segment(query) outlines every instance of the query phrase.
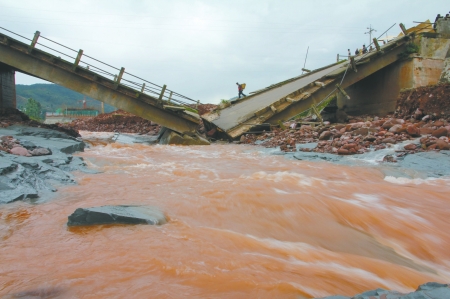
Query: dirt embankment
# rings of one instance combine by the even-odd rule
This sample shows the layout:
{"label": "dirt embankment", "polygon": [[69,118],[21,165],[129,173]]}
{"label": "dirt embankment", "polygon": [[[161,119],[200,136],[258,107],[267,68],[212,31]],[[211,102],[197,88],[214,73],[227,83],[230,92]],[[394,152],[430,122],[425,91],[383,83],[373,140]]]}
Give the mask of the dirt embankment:
{"label": "dirt embankment", "polygon": [[397,101],[397,113],[402,117],[407,117],[418,114],[421,115],[429,115],[435,118],[443,118],[448,120],[450,113],[450,84],[440,84],[442,85],[427,86],[405,91],[401,93]]}
{"label": "dirt embankment", "polygon": [[65,133],[72,137],[79,137],[81,136],[77,130],[73,128],[68,127],[64,127],[57,124],[46,124],[42,123],[32,120],[25,114],[17,109],[8,108],[6,109],[0,109],[0,127],[5,128],[15,124],[20,124],[26,126],[43,128],[55,130]]}
{"label": "dirt embankment", "polygon": [[105,114],[101,114],[95,117],[87,119],[76,119],[70,123],[63,124],[59,124],[59,126],[76,130],[82,130],[94,132],[110,132],[131,133],[135,133],[153,135],[157,135],[161,127],[157,124],[153,122],[134,115],[122,110],[118,110],[113,112]]}

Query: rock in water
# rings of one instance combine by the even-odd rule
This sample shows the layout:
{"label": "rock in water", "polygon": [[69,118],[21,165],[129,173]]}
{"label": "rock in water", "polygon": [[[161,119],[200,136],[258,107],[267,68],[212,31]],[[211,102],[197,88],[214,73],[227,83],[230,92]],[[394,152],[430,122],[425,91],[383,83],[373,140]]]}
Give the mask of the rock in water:
{"label": "rock in water", "polygon": [[450,289],[449,284],[444,284],[433,282],[429,282],[418,287],[416,291],[408,294],[404,294],[396,291],[390,291],[382,289],[373,290],[362,293],[353,297],[339,296],[335,296],[323,297],[320,299],[386,299],[420,299],[424,298],[441,299],[446,299],[450,298]]}
{"label": "rock in water", "polygon": [[163,213],[154,207],[144,206],[134,206],[121,205],[117,206],[104,206],[88,208],[78,208],[73,214],[68,217],[67,225],[70,226],[98,225],[99,224],[141,224],[160,225],[166,223],[167,221]]}

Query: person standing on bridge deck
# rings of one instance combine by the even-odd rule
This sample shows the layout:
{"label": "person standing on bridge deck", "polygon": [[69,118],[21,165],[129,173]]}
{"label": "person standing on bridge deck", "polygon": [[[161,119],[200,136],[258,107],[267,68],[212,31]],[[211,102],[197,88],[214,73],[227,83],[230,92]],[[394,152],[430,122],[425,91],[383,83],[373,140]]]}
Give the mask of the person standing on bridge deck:
{"label": "person standing on bridge deck", "polygon": [[358,47],[355,51],[355,55],[359,55],[359,50]]}
{"label": "person standing on bridge deck", "polygon": [[363,45],[362,52],[363,54],[367,53],[367,49],[364,43]]}
{"label": "person standing on bridge deck", "polygon": [[348,50],[348,58],[350,61],[351,53],[350,49],[348,49]]}
{"label": "person standing on bridge deck", "polygon": [[241,95],[245,96],[247,95],[243,94],[243,89],[241,85],[242,84],[236,83],[238,86],[238,97],[241,98]]}

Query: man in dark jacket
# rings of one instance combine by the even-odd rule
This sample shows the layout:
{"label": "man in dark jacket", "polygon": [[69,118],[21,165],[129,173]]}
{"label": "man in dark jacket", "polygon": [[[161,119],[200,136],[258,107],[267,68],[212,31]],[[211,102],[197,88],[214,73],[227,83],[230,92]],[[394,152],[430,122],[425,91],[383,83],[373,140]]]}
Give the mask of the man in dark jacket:
{"label": "man in dark jacket", "polygon": [[241,97],[241,95],[245,96],[247,95],[243,94],[243,90],[242,86],[238,83],[236,83],[238,86],[238,95],[240,99]]}
{"label": "man in dark jacket", "polygon": [[365,54],[369,51],[367,49],[364,43],[362,50],[362,53]]}

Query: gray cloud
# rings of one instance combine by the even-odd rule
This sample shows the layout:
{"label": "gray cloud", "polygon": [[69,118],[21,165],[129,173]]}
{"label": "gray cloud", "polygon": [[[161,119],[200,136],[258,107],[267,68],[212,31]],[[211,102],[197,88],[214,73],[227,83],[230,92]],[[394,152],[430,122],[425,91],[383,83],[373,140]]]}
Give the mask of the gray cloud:
{"label": "gray cloud", "polygon": [[[398,23],[403,22],[408,28],[415,25],[413,21],[434,20],[435,15],[448,13],[449,7],[446,1],[434,1],[430,5],[418,0],[377,1],[373,0],[356,1],[264,0],[233,1],[196,0],[142,1],[56,1],[52,0],[30,1],[25,0],[13,1],[0,0],[0,14],[2,21],[0,26],[30,38],[37,29],[42,35],[77,50],[81,48],[87,54],[119,68],[123,66],[126,71],[160,85],[167,84],[170,89],[202,102],[217,103],[220,99],[234,97],[237,92],[235,82],[247,82],[247,92],[299,75],[303,66],[308,45],[309,51],[306,68],[313,69],[335,62],[338,53],[343,55],[369,42],[369,35],[365,33],[370,25],[377,30],[373,36],[378,36],[393,24],[397,23],[387,34],[395,37],[400,32]],[[17,74],[16,84],[31,84],[41,81],[25,75]]]}

